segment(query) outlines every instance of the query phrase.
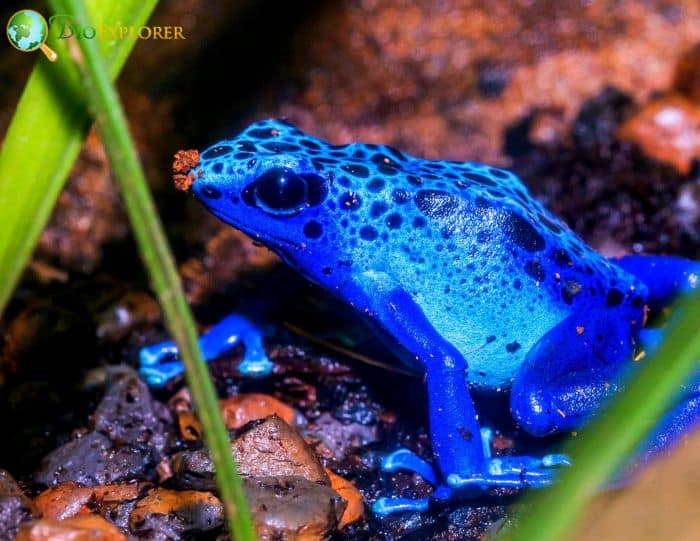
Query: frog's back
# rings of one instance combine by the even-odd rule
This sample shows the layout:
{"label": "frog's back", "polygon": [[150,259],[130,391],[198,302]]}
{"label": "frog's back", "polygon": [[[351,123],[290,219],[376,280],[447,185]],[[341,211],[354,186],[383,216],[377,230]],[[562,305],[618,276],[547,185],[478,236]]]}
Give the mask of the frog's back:
{"label": "frog's back", "polygon": [[334,159],[343,158],[338,168],[331,161],[322,165],[334,169],[339,206],[351,202],[350,220],[340,220],[345,233],[336,239],[338,253],[350,253],[354,270],[373,269],[388,273],[396,282],[403,285],[422,308],[432,325],[462,352],[470,363],[470,381],[485,388],[507,387],[526,354],[542,335],[570,314],[599,307],[615,308],[629,302],[641,310],[646,289],[637,280],[592,250],[567,227],[530,196],[518,177],[507,171],[475,163],[432,161],[414,158],[385,146],[354,144],[335,151]]}

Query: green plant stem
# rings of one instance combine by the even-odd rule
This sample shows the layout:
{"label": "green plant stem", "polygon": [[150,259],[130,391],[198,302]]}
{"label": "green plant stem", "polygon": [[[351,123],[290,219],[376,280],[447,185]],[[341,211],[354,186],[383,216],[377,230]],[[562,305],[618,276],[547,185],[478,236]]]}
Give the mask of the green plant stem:
{"label": "green plant stem", "polygon": [[[0,208],[2,212],[2,226],[0,230],[0,315],[4,309],[16,286],[38,240],[79,151],[90,124],[79,74],[73,62],[65,40],[57,39],[53,31],[49,37],[49,45],[59,53],[58,62],[50,63],[37,52],[33,57],[36,63],[17,105],[3,142],[0,154]],[[146,22],[158,0],[121,0],[117,2],[106,2],[102,0],[88,0],[87,5],[92,18],[138,26]],[[97,40],[112,79],[119,73],[135,43],[134,39],[117,40]],[[32,56],[25,55],[26,62],[31,62]]]}
{"label": "green plant stem", "polygon": [[608,409],[593,420],[571,446],[570,453],[574,464],[552,488],[531,496],[532,507],[525,506],[519,522],[517,518],[511,531],[505,532],[505,538],[511,541],[553,541],[569,537],[585,510],[588,500],[623,464],[676,398],[681,385],[690,379],[697,370],[700,357],[700,289],[690,298],[682,300],[674,309],[678,316],[673,319],[663,342],[653,357],[646,362],[624,393],[617,397]]}
{"label": "green plant stem", "polygon": [[[193,319],[184,296],[173,258],[161,225],[134,146],[129,134],[126,119],[116,91],[111,82],[98,47],[92,39],[77,40],[84,57],[77,62],[84,77],[89,108],[94,118],[113,170],[119,182],[125,204],[141,254],[162,307],[167,325],[179,348],[180,357],[186,368],[186,377],[192,393],[203,428],[205,441],[210,451],[216,472],[216,477],[231,531],[237,541],[254,541],[255,535],[242,484],[233,459],[226,430],[221,417],[216,393],[200,353]],[[82,0],[62,0],[53,3],[82,23],[87,23],[89,19]]]}

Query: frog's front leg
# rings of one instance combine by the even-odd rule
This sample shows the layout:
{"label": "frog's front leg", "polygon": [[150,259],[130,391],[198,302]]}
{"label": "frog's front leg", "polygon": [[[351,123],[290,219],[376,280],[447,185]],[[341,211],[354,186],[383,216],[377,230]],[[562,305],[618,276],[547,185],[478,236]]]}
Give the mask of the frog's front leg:
{"label": "frog's front leg", "polygon": [[[398,450],[383,461],[383,469],[390,471],[406,469],[419,473],[429,482],[438,485],[432,497],[442,499],[478,492],[491,487],[510,487],[541,486],[551,482],[554,471],[547,466],[563,463],[563,459],[556,455],[541,459],[525,457],[491,458],[484,448],[478,416],[467,386],[467,362],[459,351],[435,330],[418,305],[404,289],[384,273],[370,271],[354,278],[352,283],[345,286],[343,293],[355,306],[377,321],[395,339],[424,365],[426,374],[432,450],[440,472],[434,472],[431,466],[407,450]],[[428,499],[416,500],[380,498],[374,505],[374,511],[380,515],[407,510],[424,510],[428,505]]]}
{"label": "frog's front leg", "polygon": [[[259,327],[245,317],[238,314],[231,314],[217,323],[205,334],[199,340],[200,350],[205,361],[210,361],[240,344],[244,345],[245,351],[238,368],[242,374],[250,376],[265,376],[271,373],[274,366],[265,353],[262,342],[262,333]],[[146,382],[150,385],[156,387],[162,386],[184,371],[184,366],[177,358],[178,353],[177,346],[171,341],[167,341],[143,348],[139,351],[140,373]]]}

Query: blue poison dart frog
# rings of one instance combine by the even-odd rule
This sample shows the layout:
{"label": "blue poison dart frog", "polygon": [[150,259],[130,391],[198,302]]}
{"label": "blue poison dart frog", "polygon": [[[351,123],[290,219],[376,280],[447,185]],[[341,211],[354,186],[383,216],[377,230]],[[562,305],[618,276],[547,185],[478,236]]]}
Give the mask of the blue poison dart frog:
{"label": "blue poison dart frog", "polygon": [[[646,310],[664,308],[676,294],[698,288],[700,264],[678,258],[632,256],[610,261],[597,253],[532,197],[514,173],[482,164],[423,160],[379,144],[330,145],[280,120],[257,121],[236,137],[209,147],[189,169],[190,192],[216,216],[274,250],[285,262],[365,315],[406,364],[425,373],[434,466],[403,448],[391,454],[381,463],[384,471],[413,470],[435,486],[434,500],[473,496],[494,487],[538,487],[550,484],[567,457],[562,455],[491,457],[491,430],[481,427],[470,391],[510,390],[511,416],[529,433],[539,437],[580,427],[607,397],[619,390],[623,374],[659,341],[660,329],[644,329]],[[272,370],[255,327],[239,316],[229,316],[200,339],[204,357],[210,360],[240,341],[247,346],[241,370],[249,374],[265,374]],[[700,373],[680,391],[677,405],[666,414],[639,452],[640,462],[667,448],[700,419]],[[141,350],[141,372],[150,383],[158,386],[182,371],[173,343],[163,343]],[[377,514],[426,509],[430,499],[380,498],[373,507]]]}

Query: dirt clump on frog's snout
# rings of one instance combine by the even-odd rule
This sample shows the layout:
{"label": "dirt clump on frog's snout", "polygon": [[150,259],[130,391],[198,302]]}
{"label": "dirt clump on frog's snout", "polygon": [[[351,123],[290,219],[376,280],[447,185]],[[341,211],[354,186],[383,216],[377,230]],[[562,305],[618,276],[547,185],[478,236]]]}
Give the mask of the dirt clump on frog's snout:
{"label": "dirt clump on frog's snout", "polygon": [[173,169],[173,179],[176,189],[187,192],[197,177],[192,170],[198,166],[200,161],[199,150],[178,150],[174,156]]}

